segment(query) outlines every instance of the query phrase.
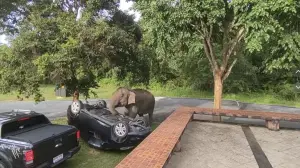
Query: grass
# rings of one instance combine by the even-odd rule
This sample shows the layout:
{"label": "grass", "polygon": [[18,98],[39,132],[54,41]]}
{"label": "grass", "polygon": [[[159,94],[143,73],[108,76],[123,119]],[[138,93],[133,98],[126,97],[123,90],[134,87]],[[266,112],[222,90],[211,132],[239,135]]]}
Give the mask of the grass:
{"label": "grass", "polygon": [[[278,98],[278,97],[271,94],[263,93],[250,93],[252,94],[244,93],[237,94],[223,94],[223,100],[236,100],[249,103],[266,104],[274,105],[274,104],[278,105],[291,106],[300,107],[300,101],[289,101],[282,99]],[[151,86],[149,90],[156,96],[175,97],[203,98],[213,98],[213,92],[195,90],[188,88],[179,88],[157,85],[159,84],[155,84]],[[103,99],[109,98],[118,86],[111,84],[113,82],[103,80],[100,84],[100,87],[97,89],[91,89],[97,93],[96,97],[91,96],[91,98],[105,98]],[[54,89],[54,85],[45,85],[41,87],[41,91],[46,100],[71,100],[73,97],[63,98],[59,98],[55,96]],[[17,95],[16,93],[6,94],[7,95],[0,94],[0,101],[12,101],[16,100]],[[32,97],[28,99],[24,99],[24,101],[33,100]]]}
{"label": "grass", "polygon": [[[81,150],[70,159],[56,167],[58,168],[100,168],[98,167],[105,168],[112,168],[116,166],[126,155],[130,153],[131,150],[125,151],[105,151],[99,150],[89,147],[87,143],[81,140],[80,139]],[[59,118],[52,121],[52,123],[59,124],[67,125],[67,120],[64,116],[63,118]],[[157,123],[153,123],[152,129],[154,130],[159,124]]]}

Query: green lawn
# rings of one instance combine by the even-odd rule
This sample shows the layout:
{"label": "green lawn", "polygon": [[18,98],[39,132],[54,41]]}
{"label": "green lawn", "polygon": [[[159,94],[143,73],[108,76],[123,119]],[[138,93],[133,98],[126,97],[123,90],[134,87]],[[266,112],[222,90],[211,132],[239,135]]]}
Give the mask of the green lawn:
{"label": "green lawn", "polygon": [[[104,151],[95,149],[88,146],[88,144],[81,140],[80,141],[81,148],[79,152],[70,159],[58,166],[58,168],[100,168],[98,167],[105,168],[112,168],[116,166],[131,150],[125,151]],[[52,123],[61,124],[67,125],[67,119],[65,118],[59,118],[54,120],[53,119]],[[153,131],[159,124],[158,123],[154,123],[152,127]]]}
{"label": "green lawn", "polygon": [[[238,94],[224,94],[223,97],[224,100],[238,100],[243,102],[263,104],[272,104],[289,106],[293,106],[300,107],[300,101],[289,101],[281,99],[270,94],[261,93],[257,93],[245,94],[242,93]],[[150,90],[155,96],[179,97],[200,98],[213,98],[213,93],[206,91],[197,91],[187,88],[167,88],[163,86],[155,87],[151,87]],[[103,83],[105,84],[100,84],[101,87],[97,89],[92,89],[97,93],[96,97],[91,96],[91,98],[109,98],[115,90],[117,86],[107,83]],[[55,96],[54,87],[53,85],[48,85],[40,88],[46,100],[71,100],[73,97],[63,98],[59,98]],[[0,94],[0,101],[11,101],[16,100],[17,95],[16,93],[6,94],[7,95]],[[32,97],[28,99],[24,99],[24,101],[33,100]]]}

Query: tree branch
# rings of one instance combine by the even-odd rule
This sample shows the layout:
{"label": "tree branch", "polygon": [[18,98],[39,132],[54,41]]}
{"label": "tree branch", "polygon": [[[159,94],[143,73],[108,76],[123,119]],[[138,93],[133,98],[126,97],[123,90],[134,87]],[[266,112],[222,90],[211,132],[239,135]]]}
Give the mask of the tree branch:
{"label": "tree branch", "polygon": [[208,36],[210,40],[213,32],[213,26],[212,25],[208,26],[210,27],[209,35]]}
{"label": "tree branch", "polygon": [[232,53],[236,47],[237,43],[238,44],[245,34],[245,29],[243,26],[238,32],[235,38],[229,42],[225,49],[223,53],[223,61],[222,66],[223,68],[227,67],[228,61]]}
{"label": "tree branch", "polygon": [[211,63],[213,67],[213,71],[215,69],[219,69],[219,67],[217,63],[216,58],[213,51],[213,47],[211,43],[211,38],[213,31],[213,25],[211,25],[207,26],[203,21],[200,22],[202,33],[203,31],[204,44],[207,48],[209,55],[206,55],[210,57]]}
{"label": "tree branch", "polygon": [[200,34],[204,39],[203,38],[203,42],[205,53],[205,54],[209,60],[213,73],[215,68],[218,68],[218,65],[214,55],[212,46],[210,41],[212,34],[213,28],[214,27],[210,26],[210,30],[208,33],[207,29],[201,21],[201,30],[198,29],[196,25],[192,25]]}
{"label": "tree branch", "polygon": [[211,66],[212,70],[214,70],[214,65],[212,61],[208,47],[206,43],[205,39],[203,39],[204,48],[205,52],[205,54],[207,57]]}
{"label": "tree branch", "polygon": [[200,25],[201,23],[201,29],[203,32],[204,37],[209,37],[209,33],[207,29],[207,27],[201,20]]}
{"label": "tree branch", "polygon": [[231,71],[233,67],[236,63],[237,62],[237,58],[235,58],[231,65],[228,69],[223,77],[222,76],[222,81],[226,80],[231,72]]}
{"label": "tree branch", "polygon": [[237,44],[238,44],[245,34],[245,29],[243,26],[239,31],[236,37],[233,41],[233,43],[231,47],[228,52],[228,54],[229,56],[227,56],[227,61],[228,61],[230,55],[231,55]]}
{"label": "tree branch", "polygon": [[210,39],[203,38],[205,39],[205,44],[207,45],[210,55],[212,62],[212,63],[214,67],[215,68],[219,69],[215,56],[213,52],[213,47],[212,47]]}

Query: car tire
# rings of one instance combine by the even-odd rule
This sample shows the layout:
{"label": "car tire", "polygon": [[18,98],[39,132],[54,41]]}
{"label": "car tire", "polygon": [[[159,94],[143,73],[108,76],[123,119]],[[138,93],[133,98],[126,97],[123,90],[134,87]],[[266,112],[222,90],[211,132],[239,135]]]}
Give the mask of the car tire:
{"label": "car tire", "polygon": [[4,153],[0,152],[0,168],[13,168],[13,167],[8,158]]}
{"label": "car tire", "polygon": [[8,166],[5,166],[5,165],[0,159],[0,168],[6,168]]}
{"label": "car tire", "polygon": [[128,132],[129,132],[129,128],[127,124],[125,122],[121,121],[117,122],[113,127],[113,132],[116,137],[120,139],[121,139],[127,136]]}
{"label": "car tire", "polygon": [[82,101],[78,100],[74,101],[73,101],[70,108],[72,109],[70,109],[72,114],[72,115],[77,116],[80,112],[81,108],[82,110],[83,105]]}

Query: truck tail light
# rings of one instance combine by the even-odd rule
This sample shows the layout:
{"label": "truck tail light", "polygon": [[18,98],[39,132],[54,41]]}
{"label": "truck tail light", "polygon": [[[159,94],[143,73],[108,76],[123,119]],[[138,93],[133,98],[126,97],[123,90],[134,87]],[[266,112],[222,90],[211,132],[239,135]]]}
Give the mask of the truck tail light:
{"label": "truck tail light", "polygon": [[22,118],[17,121],[20,121],[29,120],[31,118],[27,117],[24,117],[26,118]]}
{"label": "truck tail light", "polygon": [[24,151],[24,158],[26,165],[34,163],[33,162],[34,158],[34,154],[33,150],[26,150],[28,151]]}
{"label": "truck tail light", "polygon": [[79,141],[80,137],[80,133],[79,129],[76,133],[77,140]]}

